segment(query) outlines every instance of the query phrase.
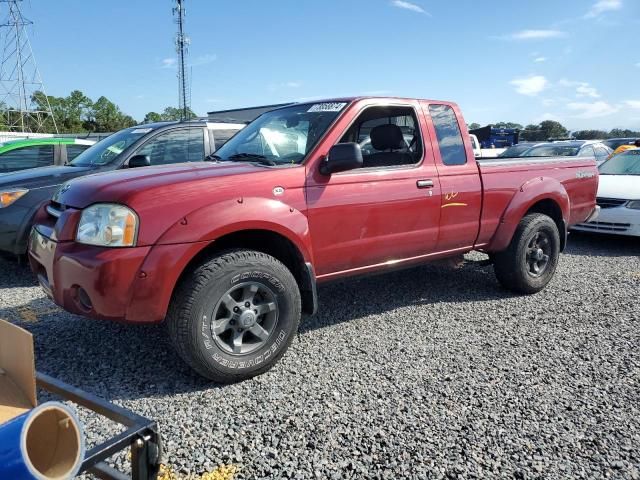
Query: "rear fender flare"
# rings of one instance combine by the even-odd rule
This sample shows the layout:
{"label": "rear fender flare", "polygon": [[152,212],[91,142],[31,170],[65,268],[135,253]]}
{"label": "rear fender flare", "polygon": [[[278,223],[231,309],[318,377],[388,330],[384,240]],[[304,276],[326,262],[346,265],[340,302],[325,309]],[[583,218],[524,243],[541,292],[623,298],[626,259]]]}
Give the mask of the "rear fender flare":
{"label": "rear fender flare", "polygon": [[550,200],[556,203],[562,212],[562,217],[565,227],[565,232],[560,232],[561,238],[566,232],[570,211],[570,201],[568,193],[560,181],[554,178],[548,177],[536,177],[523,184],[516,192],[503,213],[498,227],[491,241],[485,250],[489,252],[498,252],[506,249],[510,242],[520,221],[535,204],[544,200]]}

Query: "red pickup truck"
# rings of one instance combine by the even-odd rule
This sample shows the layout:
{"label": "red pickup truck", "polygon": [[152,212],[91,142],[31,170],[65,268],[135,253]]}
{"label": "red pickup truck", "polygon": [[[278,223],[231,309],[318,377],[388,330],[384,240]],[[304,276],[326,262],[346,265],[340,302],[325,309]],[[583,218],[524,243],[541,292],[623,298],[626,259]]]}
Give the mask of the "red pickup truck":
{"label": "red pickup truck", "polygon": [[170,336],[181,357],[201,375],[222,382],[240,380],[267,371],[284,353],[295,335],[302,313],[313,314],[317,308],[316,284],[336,279],[399,268],[478,250],[490,253],[498,280],[507,289],[526,294],[538,292],[551,280],[571,225],[591,220],[597,213],[595,201],[598,179],[595,159],[570,157],[475,160],[465,123],[455,103],[401,98],[344,98],[288,106],[263,114],[229,140],[206,162],[159,166],[105,173],[76,179],[63,185],[50,203],[39,211],[30,241],[30,265],[47,293],[66,310],[92,318],[141,323],[166,322]]}

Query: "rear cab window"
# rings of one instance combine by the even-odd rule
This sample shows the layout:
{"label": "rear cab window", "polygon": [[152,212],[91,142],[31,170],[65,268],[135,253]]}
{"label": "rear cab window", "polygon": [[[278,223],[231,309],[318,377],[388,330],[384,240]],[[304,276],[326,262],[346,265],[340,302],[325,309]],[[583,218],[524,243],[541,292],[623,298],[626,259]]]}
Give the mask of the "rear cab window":
{"label": "rear cab window", "polygon": [[457,117],[452,107],[448,105],[438,104],[430,104],[428,108],[434,127],[443,164],[447,166],[458,165],[463,165],[467,163],[467,159],[466,150]]}

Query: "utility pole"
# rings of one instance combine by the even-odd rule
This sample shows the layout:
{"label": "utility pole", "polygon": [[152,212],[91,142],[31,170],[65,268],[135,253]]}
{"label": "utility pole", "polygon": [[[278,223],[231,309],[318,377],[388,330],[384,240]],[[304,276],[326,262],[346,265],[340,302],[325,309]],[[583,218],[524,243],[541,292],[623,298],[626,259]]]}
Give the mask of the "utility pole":
{"label": "utility pole", "polygon": [[[51,119],[54,132],[58,133],[56,122],[35,60],[27,32],[27,27],[34,23],[24,17],[20,9],[20,0],[0,0],[0,8],[4,9],[5,4],[8,11],[6,16],[0,26],[0,31],[3,47],[0,63],[0,110],[9,131],[30,132],[44,132],[47,128],[45,124],[47,117]],[[38,92],[38,97],[33,96]]]}
{"label": "utility pole", "polygon": [[184,33],[184,19],[185,15],[184,0],[176,0],[176,6],[173,10],[175,21],[178,25],[178,32],[175,41],[178,58],[179,108],[181,112],[181,120],[188,120],[190,108],[190,92],[187,72],[186,69],[186,59],[188,52],[188,47],[190,43],[190,38]]}

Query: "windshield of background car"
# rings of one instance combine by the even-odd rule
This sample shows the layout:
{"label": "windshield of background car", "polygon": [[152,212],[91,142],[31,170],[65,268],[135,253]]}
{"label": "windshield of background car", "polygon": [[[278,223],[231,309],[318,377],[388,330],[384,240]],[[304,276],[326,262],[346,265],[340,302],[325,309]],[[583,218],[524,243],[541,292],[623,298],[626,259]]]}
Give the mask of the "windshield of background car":
{"label": "windshield of background car", "polygon": [[613,150],[617,149],[619,146],[627,144],[633,144],[634,140],[635,139],[629,138],[622,138],[620,139],[616,139],[604,140],[603,143],[607,146]]}
{"label": "windshield of background car", "polygon": [[506,149],[505,151],[498,155],[498,157],[518,157],[531,148],[532,148],[532,145],[516,145]]}
{"label": "windshield of background car", "polygon": [[152,128],[130,128],[115,133],[92,146],[76,157],[69,165],[76,166],[89,166],[96,165],[101,166],[106,165],[116,160],[124,150],[143,136],[152,131]]}
{"label": "windshield of background car", "polygon": [[620,154],[616,155],[598,167],[601,175],[640,175],[640,148],[636,149],[628,150]]}
{"label": "windshield of background car", "polygon": [[524,157],[533,157],[556,156],[576,156],[580,150],[580,146],[563,145],[558,145],[550,144],[548,145],[542,145],[533,147],[528,150],[521,155]]}
{"label": "windshield of background car", "polygon": [[312,104],[296,105],[268,112],[259,117],[238,133],[214,153],[222,161],[251,161],[252,157],[256,159],[261,158],[271,162],[276,165],[301,163],[345,107],[348,102],[326,102]]}

